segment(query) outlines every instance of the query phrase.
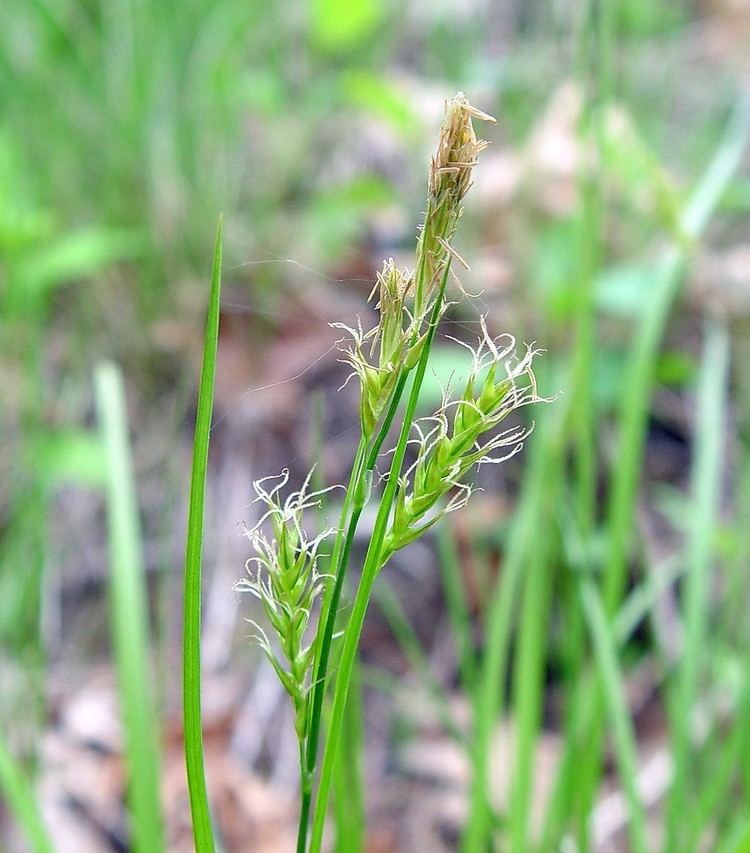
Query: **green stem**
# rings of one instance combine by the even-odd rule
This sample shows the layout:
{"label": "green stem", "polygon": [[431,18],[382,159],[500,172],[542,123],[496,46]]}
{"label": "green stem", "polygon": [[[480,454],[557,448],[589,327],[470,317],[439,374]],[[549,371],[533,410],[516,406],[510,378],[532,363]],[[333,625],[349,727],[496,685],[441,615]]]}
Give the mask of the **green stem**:
{"label": "green stem", "polygon": [[[593,397],[593,371],[597,341],[594,295],[596,278],[604,259],[607,228],[607,115],[612,99],[614,84],[611,59],[615,42],[615,23],[612,4],[602,0],[592,0],[584,6],[580,39],[579,76],[587,104],[581,139],[583,145],[591,146],[596,153],[596,167],[583,166],[578,175],[581,210],[578,223],[578,273],[575,345],[572,356],[571,399],[576,401],[568,409],[574,432],[574,497],[577,524],[587,540],[594,535],[597,499],[596,408]],[[586,654],[586,637],[579,603],[575,595],[568,608],[571,624],[565,634],[568,654],[574,673]],[[595,791],[593,785],[578,784],[576,793],[582,814],[589,816]],[[576,672],[572,685],[578,681]]]}
{"label": "green stem", "polygon": [[675,717],[673,727],[674,780],[667,807],[667,851],[692,849],[685,843],[686,815],[694,812],[690,797],[695,781],[689,772],[694,718],[703,672],[707,665],[707,650],[709,643],[708,621],[711,598],[710,575],[718,519],[724,445],[724,413],[727,407],[726,390],[729,365],[729,340],[726,327],[718,321],[707,321],[705,351],[698,389],[695,459],[692,474],[692,522],[689,526],[685,558],[688,569],[685,585],[683,606],[685,638],[674,698]]}
{"label": "green stem", "polygon": [[468,696],[473,692],[476,681],[476,665],[472,632],[472,618],[457,548],[449,526],[439,525],[436,537],[443,591],[454,637],[460,680]]}
{"label": "green stem", "polygon": [[305,742],[303,738],[299,740],[300,763],[301,797],[301,804],[298,827],[296,853],[305,853],[307,829],[309,822],[309,815],[311,803],[312,781],[310,775],[307,771],[306,765]]}
{"label": "green stem", "polygon": [[55,849],[39,807],[39,800],[32,785],[27,778],[20,763],[14,758],[9,748],[4,735],[0,734],[0,790],[8,810],[16,819],[26,835],[31,850],[35,853],[54,853]]}
{"label": "green stem", "polygon": [[361,436],[341,513],[339,528],[331,561],[335,579],[323,607],[322,616],[324,627],[319,654],[316,665],[309,728],[306,747],[306,763],[304,767],[301,810],[297,844],[298,853],[305,853],[309,814],[312,792],[312,780],[317,763],[322,711],[331,646],[338,612],[340,599],[355,534],[366,499],[365,488],[366,478],[374,469],[381,447],[389,432],[404,389],[408,373],[404,371],[398,381],[393,393],[389,407],[376,437],[367,454],[367,439],[365,435]]}
{"label": "green stem", "polygon": [[98,365],[96,373],[96,400],[102,440],[107,464],[107,504],[110,563],[109,583],[112,623],[112,638],[122,711],[128,774],[128,804],[131,814],[133,850],[141,852],[163,850],[163,828],[159,792],[160,764],[160,734],[152,687],[152,675],[149,657],[149,611],[143,552],[143,542],[139,521],[135,480],[128,438],[128,430],[122,374],[111,362]]}
{"label": "green stem", "polygon": [[201,712],[201,583],[205,488],[218,340],[222,253],[222,226],[220,221],[217,232],[212,274],[211,290],[205,334],[203,359],[196,417],[185,564],[183,649],[183,703],[185,756],[195,849],[197,853],[214,853],[215,849],[205,777]]}
{"label": "green stem", "polygon": [[347,752],[339,751],[334,776],[334,809],[336,836],[335,853],[358,853],[365,850],[364,836],[365,828],[364,797],[362,771],[363,739],[362,700],[362,689],[359,676],[359,665],[357,661],[354,667],[344,720],[344,737],[348,747]]}
{"label": "green stem", "polygon": [[499,712],[504,703],[505,679],[509,658],[511,636],[529,545],[542,526],[540,520],[547,479],[554,467],[550,462],[556,446],[551,436],[560,432],[542,418],[530,445],[529,460],[521,499],[504,556],[503,570],[491,595],[485,625],[485,652],[477,674],[477,686],[474,697],[473,718],[472,778],[469,817],[461,846],[464,853],[486,853],[492,821],[492,812],[489,795],[489,777],[492,737]]}
{"label": "green stem", "polygon": [[[513,711],[515,751],[508,819],[510,849],[521,853],[529,848],[529,830],[528,826],[537,751],[536,746],[541,719],[544,686],[545,642],[547,635],[551,588],[550,565],[553,537],[548,535],[532,539],[527,553],[525,585],[519,611],[519,633],[513,671]],[[559,477],[552,476],[540,510],[540,517],[550,529],[551,508],[555,506],[555,497],[559,492]]]}
{"label": "green stem", "polygon": [[637,769],[638,763],[635,735],[625,693],[624,679],[617,657],[616,644],[611,632],[611,623],[596,587],[588,576],[582,576],[579,587],[584,611],[592,639],[596,661],[601,680],[606,708],[610,721],[619,773],[628,806],[630,844],[629,849],[636,853],[645,853],[649,848],[647,839],[645,810],[639,794]]}
{"label": "green stem", "polygon": [[351,512],[354,495],[361,490],[361,483],[364,475],[363,462],[367,447],[366,437],[362,434],[356,453],[340,516],[338,530],[331,559],[331,570],[335,578],[334,585],[329,585],[322,606],[321,617],[324,627],[320,649],[317,656],[311,710],[311,719],[308,731],[306,759],[305,765],[309,770],[314,768],[325,684],[325,678],[343,578],[341,568],[344,563],[344,556],[351,546],[350,537],[352,530]]}
{"label": "green stem", "polygon": [[314,815],[310,853],[321,851],[327,806],[337,749],[345,711],[350,678],[373,583],[381,565],[382,549],[401,470],[432,343],[443,305],[443,296],[450,266],[448,261],[432,311],[428,333],[416,370],[386,486],[380,504],[372,536],[367,552],[351,616],[345,633],[339,670],[337,676],[328,738],[326,743]]}

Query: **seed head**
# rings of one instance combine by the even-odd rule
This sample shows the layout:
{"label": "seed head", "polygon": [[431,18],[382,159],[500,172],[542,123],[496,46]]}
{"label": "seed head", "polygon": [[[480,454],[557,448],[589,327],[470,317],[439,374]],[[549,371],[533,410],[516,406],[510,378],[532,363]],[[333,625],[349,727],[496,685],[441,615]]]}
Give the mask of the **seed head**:
{"label": "seed head", "polygon": [[405,302],[413,286],[413,277],[408,271],[398,269],[392,259],[386,261],[370,296],[378,295],[377,309],[379,313],[379,323],[365,334],[359,326],[355,329],[340,323],[332,324],[338,328],[344,328],[352,337],[347,348],[343,350],[346,362],[351,365],[360,382],[361,390],[360,414],[363,432],[368,436],[373,433],[389,401],[392,392],[400,376],[416,364],[425,338],[421,335]]}
{"label": "seed head", "polygon": [[[482,318],[483,337],[473,352],[473,366],[461,398],[451,401],[446,396],[437,414],[415,424],[417,459],[399,482],[391,527],[385,541],[384,563],[393,552],[418,538],[446,513],[465,505],[472,489],[464,480],[473,467],[506,460],[520,451],[532,427],[514,426],[492,435],[487,435],[512,412],[526,405],[543,401],[538,395],[533,369],[533,360],[538,351],[529,346],[520,361],[512,358],[516,342],[509,334],[496,339],[491,338]],[[453,493],[447,503],[435,513],[429,513],[448,493]]]}
{"label": "seed head", "polygon": [[[392,259],[385,262],[371,295],[378,294],[379,323],[365,334],[359,326],[355,329],[340,323],[332,324],[349,332],[352,339],[345,351],[345,361],[351,365],[361,384],[360,419],[365,436],[372,435],[387,406],[399,378],[416,365],[427,337],[423,321],[453,257],[464,263],[450,244],[461,209],[461,201],[471,185],[471,173],[477,157],[486,144],[476,138],[471,118],[494,121],[491,117],[471,106],[462,92],[446,104],[446,117],[442,126],[438,148],[431,161],[428,185],[428,207],[418,245],[418,263],[416,275],[398,269]],[[410,311],[407,301],[413,292],[413,305]],[[369,343],[369,358],[364,352]]]}
{"label": "seed head", "polygon": [[[311,672],[317,640],[317,625],[311,641],[306,641],[315,602],[322,591],[327,578],[317,572],[319,546],[335,530],[329,529],[312,539],[307,538],[302,526],[303,510],[319,505],[321,492],[308,492],[310,474],[300,490],[290,494],[282,504],[278,494],[288,482],[289,472],[285,469],[280,476],[260,479],[253,484],[257,498],[269,508],[257,524],[247,533],[255,553],[246,564],[248,576],[235,584],[235,590],[250,592],[261,601],[266,616],[276,636],[281,655],[277,654],[263,629],[256,624],[258,640],[292,701],[295,712],[295,725],[299,738],[305,737],[307,725],[307,694],[310,688]],[[264,530],[265,525],[270,527],[272,534],[269,538]],[[270,489],[265,483],[276,480]]]}
{"label": "seed head", "polygon": [[437,207],[447,195],[454,204],[458,204],[466,194],[471,185],[471,174],[479,153],[487,146],[488,142],[477,139],[471,118],[496,123],[495,118],[477,109],[470,104],[462,91],[446,103],[446,114],[441,129],[438,147],[432,158],[429,177],[429,201]]}
{"label": "seed head", "polygon": [[455,254],[450,245],[458,220],[462,213],[462,200],[471,186],[471,175],[479,154],[488,144],[476,137],[472,122],[473,118],[495,123],[495,119],[470,105],[465,95],[460,92],[446,104],[446,115],[441,129],[438,147],[431,160],[428,187],[427,211],[419,245],[419,261],[416,278],[414,311],[417,317],[422,317],[429,307],[432,298],[445,274],[448,262]]}
{"label": "seed head", "polygon": [[384,262],[382,271],[378,273],[376,283],[370,295],[370,300],[377,292],[378,300],[375,306],[380,315],[376,334],[373,339],[373,351],[377,343],[379,350],[379,367],[384,368],[398,360],[404,344],[405,326],[409,318],[406,299],[413,285],[413,276],[406,270],[399,270],[395,265],[393,259]]}

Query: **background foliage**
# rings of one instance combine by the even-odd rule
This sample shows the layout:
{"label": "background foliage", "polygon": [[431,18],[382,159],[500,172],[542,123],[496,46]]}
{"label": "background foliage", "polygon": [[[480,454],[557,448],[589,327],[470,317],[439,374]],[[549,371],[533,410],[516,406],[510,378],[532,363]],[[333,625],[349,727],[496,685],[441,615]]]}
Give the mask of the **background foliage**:
{"label": "background foliage", "polygon": [[[295,795],[284,751],[286,718],[272,719],[277,701],[230,590],[247,556],[236,524],[251,520],[250,481],[289,464],[297,478],[317,459],[321,485],[344,480],[358,405],[343,382],[327,323],[368,311],[364,301],[381,258],[411,252],[424,196],[424,175],[444,99],[460,88],[499,121],[474,189],[460,241],[474,271],[462,277],[496,328],[547,347],[544,389],[563,392],[541,417],[521,461],[485,476],[485,498],[426,548],[411,550],[382,582],[363,648],[364,711],[353,702],[348,736],[365,765],[340,769],[336,823],[342,851],[360,849],[366,810],[372,849],[479,849],[491,832],[497,849],[745,850],[750,844],[750,650],[747,619],[750,432],[747,377],[749,265],[746,83],[750,13],[730,0],[386,3],[367,0],[261,3],[256,0],[6,0],[0,9],[0,374],[4,391],[0,417],[0,772],[2,849],[91,849],[154,849],[189,850],[177,697],[182,558],[194,400],[216,220],[225,215],[225,263],[205,550],[208,583],[204,625],[209,787],[226,849],[288,849]],[[140,809],[126,797],[129,774],[162,775],[162,814]],[[463,361],[443,335],[425,390],[428,399]],[[446,333],[474,340],[458,305]],[[163,762],[137,748],[159,736]]]}

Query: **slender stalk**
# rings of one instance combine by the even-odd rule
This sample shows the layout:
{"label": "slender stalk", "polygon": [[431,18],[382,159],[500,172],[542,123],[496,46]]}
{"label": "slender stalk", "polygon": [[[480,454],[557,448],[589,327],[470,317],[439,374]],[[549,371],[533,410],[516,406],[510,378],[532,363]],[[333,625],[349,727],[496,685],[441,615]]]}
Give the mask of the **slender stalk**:
{"label": "slender stalk", "polygon": [[331,572],[335,579],[333,585],[329,585],[321,608],[321,621],[325,624],[316,664],[311,711],[311,722],[307,738],[307,745],[305,766],[311,771],[314,769],[317,752],[317,746],[326,674],[332,639],[343,581],[342,565],[346,565],[344,558],[351,546],[350,535],[354,532],[352,522],[352,506],[355,494],[360,491],[364,473],[363,464],[367,446],[366,437],[362,434],[355,456],[341,511],[338,530],[331,558]]}
{"label": "slender stalk", "polygon": [[499,712],[504,703],[505,681],[510,651],[510,642],[529,543],[541,527],[542,501],[550,471],[550,455],[555,448],[544,417],[538,424],[530,445],[528,466],[521,497],[504,557],[503,571],[491,594],[485,625],[485,653],[478,671],[473,711],[472,776],[469,813],[461,848],[466,853],[485,853],[492,822],[492,810],[489,797],[489,773],[492,736]]}
{"label": "slender stalk", "polygon": [[[576,403],[568,408],[574,431],[575,451],[573,455],[576,522],[587,540],[594,535],[596,512],[597,459],[596,454],[596,408],[593,397],[593,372],[596,344],[596,313],[594,301],[595,281],[604,259],[607,224],[607,176],[606,123],[614,86],[612,60],[615,43],[615,5],[604,0],[590,0],[583,4],[581,32],[579,36],[579,74],[586,101],[581,142],[596,153],[594,169],[586,162],[577,175],[581,208],[577,223],[578,277],[576,288],[576,325],[575,344],[571,359],[571,398]],[[570,624],[566,632],[569,660],[580,665],[586,654],[586,634],[577,594],[573,589],[569,606]],[[581,813],[589,815],[596,786],[578,784],[576,793]],[[587,824],[584,820],[582,847],[586,847],[585,835]],[[574,689],[578,679],[574,677],[570,689]]]}
{"label": "slender stalk", "polygon": [[743,813],[733,815],[731,821],[729,828],[720,842],[715,845],[714,849],[715,853],[746,853],[750,848],[750,819],[744,811]]}
{"label": "slender stalk", "polygon": [[[577,271],[574,349],[571,358],[571,389],[577,404],[568,411],[574,432],[576,451],[574,456],[576,505],[579,524],[590,530],[594,523],[596,474],[595,435],[592,374],[596,343],[594,289],[595,280],[603,256],[603,236],[606,230],[605,179],[605,153],[606,111],[611,90],[610,65],[613,4],[605,2],[591,2],[584,11],[579,62],[583,86],[587,93],[588,107],[582,139],[584,145],[595,144],[597,153],[597,170],[592,174],[587,166],[579,173],[577,182],[581,201],[581,208],[576,225]],[[594,44],[588,45],[589,25],[594,14],[598,15],[598,26],[591,34]],[[595,80],[589,79],[593,72]]]}
{"label": "slender stalk", "polygon": [[54,853],[55,849],[40,812],[33,788],[26,777],[21,767],[10,752],[3,736],[0,736],[0,790],[9,809],[23,829],[34,853]]}
{"label": "slender stalk", "polygon": [[[535,762],[535,746],[540,724],[544,683],[545,643],[548,627],[548,615],[552,583],[549,573],[549,559],[554,538],[548,536],[533,538],[528,555],[523,600],[520,610],[518,645],[514,667],[514,702],[513,711],[515,751],[510,802],[509,825],[510,849],[521,852],[529,848],[528,837],[528,821]],[[559,487],[559,477],[552,477],[555,481],[545,494],[542,518],[549,518],[549,511]]]}
{"label": "slender stalk", "polygon": [[382,582],[375,586],[373,592],[374,599],[389,625],[391,631],[412,667],[422,681],[435,705],[436,712],[439,722],[456,743],[464,747],[468,746],[467,739],[452,710],[445,690],[432,672],[429,660],[417,634],[397,595],[384,577]]}
{"label": "slender stalk", "polygon": [[738,706],[734,725],[727,731],[721,731],[715,735],[711,743],[710,754],[713,759],[702,774],[703,785],[695,806],[682,814],[686,818],[683,836],[684,845],[681,849],[690,851],[708,849],[708,845],[699,843],[705,838],[707,828],[713,831],[720,828],[724,822],[736,812],[737,790],[736,786],[738,766],[741,762],[742,741],[746,737],[749,690],[745,686],[745,693]]}
{"label": "slender stalk", "polygon": [[301,786],[301,802],[298,825],[296,853],[305,853],[306,845],[306,839],[311,803],[312,782],[311,775],[307,770],[307,762],[305,746],[305,742],[302,738],[299,742],[299,754]]}
{"label": "slender stalk", "polygon": [[185,755],[193,830],[196,853],[214,853],[215,847],[205,778],[201,710],[201,592],[202,550],[206,478],[218,341],[222,254],[222,224],[220,220],[217,230],[211,281],[211,287],[204,343],[204,349],[196,418],[186,549],[184,592],[183,671],[183,700]]}
{"label": "slender stalk", "polygon": [[696,435],[696,455],[692,475],[693,507],[684,556],[689,566],[686,581],[684,613],[685,641],[674,705],[676,713],[673,725],[674,780],[667,812],[667,850],[684,850],[684,815],[688,812],[691,775],[688,771],[695,709],[701,675],[706,662],[707,632],[710,601],[709,574],[718,515],[724,439],[724,412],[726,408],[726,390],[729,362],[729,342],[726,327],[717,321],[707,321],[705,349],[698,391]]}
{"label": "slender stalk", "polygon": [[[540,850],[560,850],[560,838],[565,821],[571,810],[572,803],[576,793],[576,769],[588,732],[587,728],[590,718],[590,695],[581,690],[573,690],[566,710],[563,734],[563,750],[560,760],[555,784],[547,806],[541,834]],[[583,664],[578,673],[578,678],[584,678],[589,684],[592,680],[591,675]],[[580,593],[574,577],[576,595],[580,598]]]}
{"label": "slender stalk", "polygon": [[468,696],[475,688],[476,667],[472,630],[472,619],[463,579],[461,567],[455,541],[448,525],[439,525],[436,536],[443,590],[454,636],[459,672],[464,689]]}
{"label": "slender stalk", "polygon": [[635,853],[646,853],[649,849],[646,832],[646,819],[637,784],[637,753],[635,743],[635,735],[629,713],[624,685],[624,678],[618,663],[615,643],[608,618],[599,593],[589,577],[581,575],[580,590],[584,611],[592,638],[597,663],[603,687],[605,702],[612,727],[615,750],[620,776],[628,803],[630,840],[630,849]]}
{"label": "slender stalk", "polygon": [[336,853],[346,853],[364,850],[364,829],[365,823],[362,758],[363,752],[363,725],[362,688],[359,675],[359,664],[355,661],[346,708],[343,736],[348,747],[347,752],[339,751],[334,777],[334,812],[336,831]]}
{"label": "slender stalk", "polygon": [[331,567],[335,580],[323,602],[322,620],[325,624],[316,669],[312,708],[312,719],[307,747],[307,765],[310,772],[314,770],[319,739],[319,726],[331,643],[334,630],[343,583],[353,540],[361,513],[366,501],[366,479],[373,471],[383,443],[389,432],[399,404],[408,374],[404,372],[395,388],[388,411],[372,444],[368,447],[366,435],[361,436],[340,516],[339,527],[331,559]]}
{"label": "slender stalk", "polygon": [[[591,699],[593,688],[592,673],[582,670],[578,680],[587,687],[572,692],[570,707],[566,716],[564,750],[554,789],[545,817],[541,845],[542,850],[554,849],[559,844],[561,828],[576,790],[582,751],[590,741],[595,709]],[[638,627],[646,617],[657,599],[669,587],[681,579],[685,569],[681,562],[673,558],[669,558],[650,569],[648,577],[630,593],[611,622],[611,631],[615,641],[617,654],[620,655]],[[580,599],[580,591],[577,579],[573,576],[577,594]]]}
{"label": "slender stalk", "polygon": [[302,771],[302,782],[300,820],[298,827],[297,853],[304,853],[307,841],[308,819],[311,804],[313,780],[318,756],[322,712],[331,647],[343,585],[348,566],[350,554],[360,517],[367,499],[366,482],[373,472],[381,448],[391,428],[407,380],[408,372],[404,370],[396,385],[388,409],[369,451],[366,436],[361,436],[340,516],[338,533],[334,545],[331,561],[331,570],[335,580],[324,600],[321,620],[324,625],[319,654],[317,659],[311,703],[310,724],[306,740],[306,756]]}
{"label": "slender stalk", "polygon": [[[429,172],[427,212],[418,242],[415,279],[388,261],[378,278],[380,322],[373,332],[379,345],[377,363],[371,364],[362,348],[369,336],[352,330],[353,343],[347,358],[359,378],[362,392],[360,413],[363,434],[343,510],[333,561],[334,585],[325,598],[319,647],[316,654],[312,701],[307,726],[307,767],[303,769],[303,800],[309,800],[317,759],[321,715],[334,626],[353,539],[362,510],[368,498],[372,472],[395,415],[408,378],[416,364],[416,372],[391,471],[391,476],[381,500],[376,531],[368,549],[372,579],[392,551],[383,548],[387,527],[431,345],[443,307],[443,298],[453,252],[449,244],[462,211],[461,201],[471,185],[471,173],[478,154],[488,144],[476,138],[471,119],[495,120],[471,106],[461,92],[446,104],[446,116]],[[331,757],[320,784],[326,790],[315,806],[322,836],[326,802],[335,763]],[[387,403],[387,411],[372,445],[364,449],[361,442],[374,431]],[[485,403],[498,402],[501,387],[493,384],[486,391]],[[298,850],[305,850],[305,829],[301,823]],[[345,669],[344,695],[351,672],[353,657]],[[413,293],[413,311],[406,310],[405,299]],[[355,655],[361,623],[349,652]],[[416,531],[400,531],[401,543]],[[334,725],[340,727],[343,719],[334,717]],[[528,360],[519,365],[521,372],[529,364]],[[338,728],[333,734],[334,740],[341,734]],[[404,318],[408,316],[408,325],[404,330]],[[343,714],[345,695],[339,712]],[[422,332],[428,315],[427,331]],[[408,517],[396,515],[402,521]]]}
{"label": "slender stalk", "polygon": [[97,405],[106,460],[110,566],[109,586],[112,614],[112,635],[117,667],[126,743],[129,802],[132,818],[133,849],[142,852],[163,850],[164,843],[159,791],[159,735],[149,662],[148,605],[142,544],[131,458],[128,442],[124,392],[121,374],[112,363],[99,365],[96,374]]}
{"label": "slender stalk", "polygon": [[386,485],[379,507],[373,532],[367,552],[351,615],[344,637],[339,670],[337,675],[328,737],[325,748],[313,820],[313,829],[310,851],[316,853],[320,850],[323,838],[327,805],[335,760],[345,712],[349,682],[353,668],[362,627],[369,602],[371,589],[382,563],[381,552],[404,458],[432,343],[442,309],[444,292],[450,268],[450,258],[446,264],[439,291],[435,299],[426,340],[416,369]]}

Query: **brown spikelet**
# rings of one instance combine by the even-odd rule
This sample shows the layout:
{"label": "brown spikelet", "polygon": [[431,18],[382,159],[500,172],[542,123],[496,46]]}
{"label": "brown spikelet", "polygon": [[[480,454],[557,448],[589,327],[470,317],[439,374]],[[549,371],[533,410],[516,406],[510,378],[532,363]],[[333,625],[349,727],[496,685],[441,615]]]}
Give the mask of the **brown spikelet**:
{"label": "brown spikelet", "polygon": [[450,245],[462,208],[461,202],[471,186],[471,176],[479,154],[489,143],[477,139],[471,119],[495,122],[494,118],[470,105],[465,95],[460,92],[446,104],[446,115],[441,128],[438,146],[431,160],[428,184],[428,201],[424,224],[419,244],[419,259],[415,290],[415,316],[420,317],[427,311],[433,295],[438,288],[452,256]]}

